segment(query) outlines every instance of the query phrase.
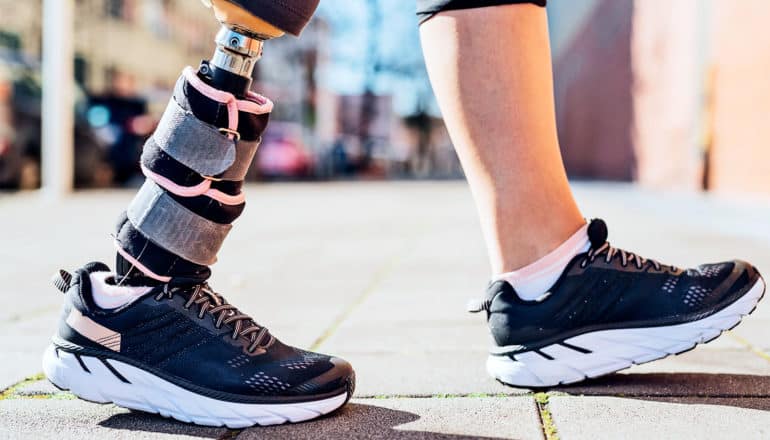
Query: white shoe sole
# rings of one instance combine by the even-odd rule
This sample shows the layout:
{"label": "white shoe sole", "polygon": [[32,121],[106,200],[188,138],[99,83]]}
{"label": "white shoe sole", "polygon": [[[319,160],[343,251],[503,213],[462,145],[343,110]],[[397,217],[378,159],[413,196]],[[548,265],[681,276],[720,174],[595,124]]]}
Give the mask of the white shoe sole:
{"label": "white shoe sole", "polygon": [[[74,354],[58,349],[52,344],[46,349],[43,359],[43,369],[47,379],[60,389],[68,390],[80,398],[97,403],[112,403],[126,408],[153,413],[185,422],[208,426],[226,426],[230,428],[242,428],[257,425],[262,426],[306,421],[334,411],[347,401],[347,393],[321,400],[297,403],[275,404],[259,404],[239,403],[214,399],[187,390],[136,367],[116,360],[107,360],[109,367],[100,359],[84,355],[78,356],[88,371],[83,368]],[[127,381],[121,380],[110,367]]]}
{"label": "white shoe sole", "polygon": [[761,278],[746,294],[722,310],[703,319],[683,324],[655,327],[603,330],[582,334],[565,340],[566,344],[557,343],[534,351],[523,352],[511,357],[503,355],[490,355],[487,361],[487,370],[495,378],[509,385],[520,387],[548,387],[573,383],[619,371],[636,364],[641,364],[690,350],[700,343],[710,342],[724,331],[735,327],[742,319],[753,311],[765,290],[765,284]]}

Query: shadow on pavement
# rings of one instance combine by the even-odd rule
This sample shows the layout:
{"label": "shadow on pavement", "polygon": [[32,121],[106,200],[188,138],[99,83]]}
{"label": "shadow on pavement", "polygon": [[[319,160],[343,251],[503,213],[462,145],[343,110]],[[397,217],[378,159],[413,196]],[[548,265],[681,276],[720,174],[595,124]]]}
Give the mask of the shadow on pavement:
{"label": "shadow on pavement", "polygon": [[130,412],[115,414],[99,422],[98,425],[102,427],[111,429],[182,435],[193,437],[218,439],[228,432],[223,428],[205,427],[188,424],[165,418],[158,415],[137,411]]}
{"label": "shadow on pavement", "polygon": [[576,395],[611,396],[669,402],[726,405],[753,409],[770,410],[770,376],[736,374],[684,373],[634,373],[632,374],[617,374],[589,380],[578,384],[556,388],[551,390]]}
{"label": "shadow on pavement", "polygon": [[[237,434],[238,440],[267,438],[274,439],[320,439],[355,438],[409,440],[414,439],[450,439],[454,440],[465,439],[493,439],[493,437],[466,436],[431,432],[423,430],[396,429],[396,427],[419,420],[421,416],[409,412],[360,403],[350,403],[340,410],[316,420],[302,423],[250,428],[239,433],[235,431],[228,431],[223,428],[209,428],[186,424],[151,414],[136,411],[129,413],[115,414],[98,424],[106,428],[183,435],[202,438],[233,438]],[[436,425],[441,427],[441,420],[435,420]],[[414,429],[431,429],[427,426]]]}
{"label": "shadow on pavement", "polygon": [[[252,428],[238,436],[238,440],[263,438],[278,439],[325,439],[354,438],[406,440],[417,439],[490,439],[495,437],[467,436],[430,432],[431,428],[430,423],[437,427],[443,426],[441,420],[432,420],[419,427],[408,427],[396,428],[402,425],[417,421],[421,418],[418,414],[373,405],[358,403],[350,403],[337,412],[318,420],[300,424],[275,426],[262,428]],[[387,398],[382,401],[387,403]]]}

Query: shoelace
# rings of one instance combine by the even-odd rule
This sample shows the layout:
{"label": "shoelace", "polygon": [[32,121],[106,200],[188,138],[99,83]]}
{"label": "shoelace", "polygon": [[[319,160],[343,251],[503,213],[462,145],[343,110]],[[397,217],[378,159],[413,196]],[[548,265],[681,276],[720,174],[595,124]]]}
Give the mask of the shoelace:
{"label": "shoelace", "polygon": [[[197,284],[183,308],[188,309],[194,304],[199,306],[198,318],[203,319],[207,312],[216,318],[215,328],[220,329],[222,325],[232,325],[233,331],[231,336],[234,341],[240,337],[248,338],[250,345],[246,348],[249,353],[254,354],[259,350],[263,351],[273,343],[273,337],[269,333],[268,329],[260,326],[249,316],[240,312],[236,307],[228,303],[222,296],[211,289],[207,284]],[[172,298],[175,293],[186,290],[180,287],[171,287],[167,284],[164,289],[154,298],[159,301],[165,297]],[[267,342],[263,345],[259,345],[267,337]]]}
{"label": "shoelace", "polygon": [[[595,261],[601,254],[605,255],[604,261],[609,264],[616,255],[620,255],[621,264],[624,268],[628,265],[629,261],[634,263],[635,267],[639,270],[643,269],[644,265],[649,263],[658,271],[663,271],[663,266],[655,260],[642,257],[632,252],[617,248],[611,246],[609,242],[605,241],[601,246],[595,249],[591,248],[588,252],[585,259],[580,263],[580,267],[584,268],[589,264]],[[678,269],[674,266],[664,266],[673,271]]]}

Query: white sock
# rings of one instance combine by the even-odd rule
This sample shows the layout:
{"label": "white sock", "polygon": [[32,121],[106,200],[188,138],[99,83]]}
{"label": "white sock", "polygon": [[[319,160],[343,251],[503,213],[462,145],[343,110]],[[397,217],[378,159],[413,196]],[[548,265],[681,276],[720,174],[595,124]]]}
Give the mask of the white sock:
{"label": "white sock", "polygon": [[543,295],[552,287],[562,274],[566,266],[576,255],[588,251],[590,244],[589,238],[587,233],[588,225],[586,224],[557,248],[538,260],[518,270],[498,275],[492,280],[505,280],[513,286],[520,298],[531,301],[545,299]]}
{"label": "white sock", "polygon": [[108,283],[106,279],[115,275],[109,272],[95,272],[90,274],[90,278],[92,290],[92,297],[97,306],[103,309],[113,309],[130,303],[148,293],[153,287],[120,286]]}

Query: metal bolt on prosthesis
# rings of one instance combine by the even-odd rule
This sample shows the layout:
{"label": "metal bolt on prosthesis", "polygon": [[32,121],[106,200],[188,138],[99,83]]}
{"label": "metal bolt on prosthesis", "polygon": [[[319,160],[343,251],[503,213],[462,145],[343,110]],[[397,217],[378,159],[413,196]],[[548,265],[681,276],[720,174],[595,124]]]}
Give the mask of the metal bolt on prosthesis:
{"label": "metal bolt on prosthesis", "polygon": [[264,40],[245,35],[229,28],[223,25],[215,37],[216,49],[210,63],[215,68],[222,69],[239,76],[246,78],[251,78],[256,63],[262,55],[263,43]]}

